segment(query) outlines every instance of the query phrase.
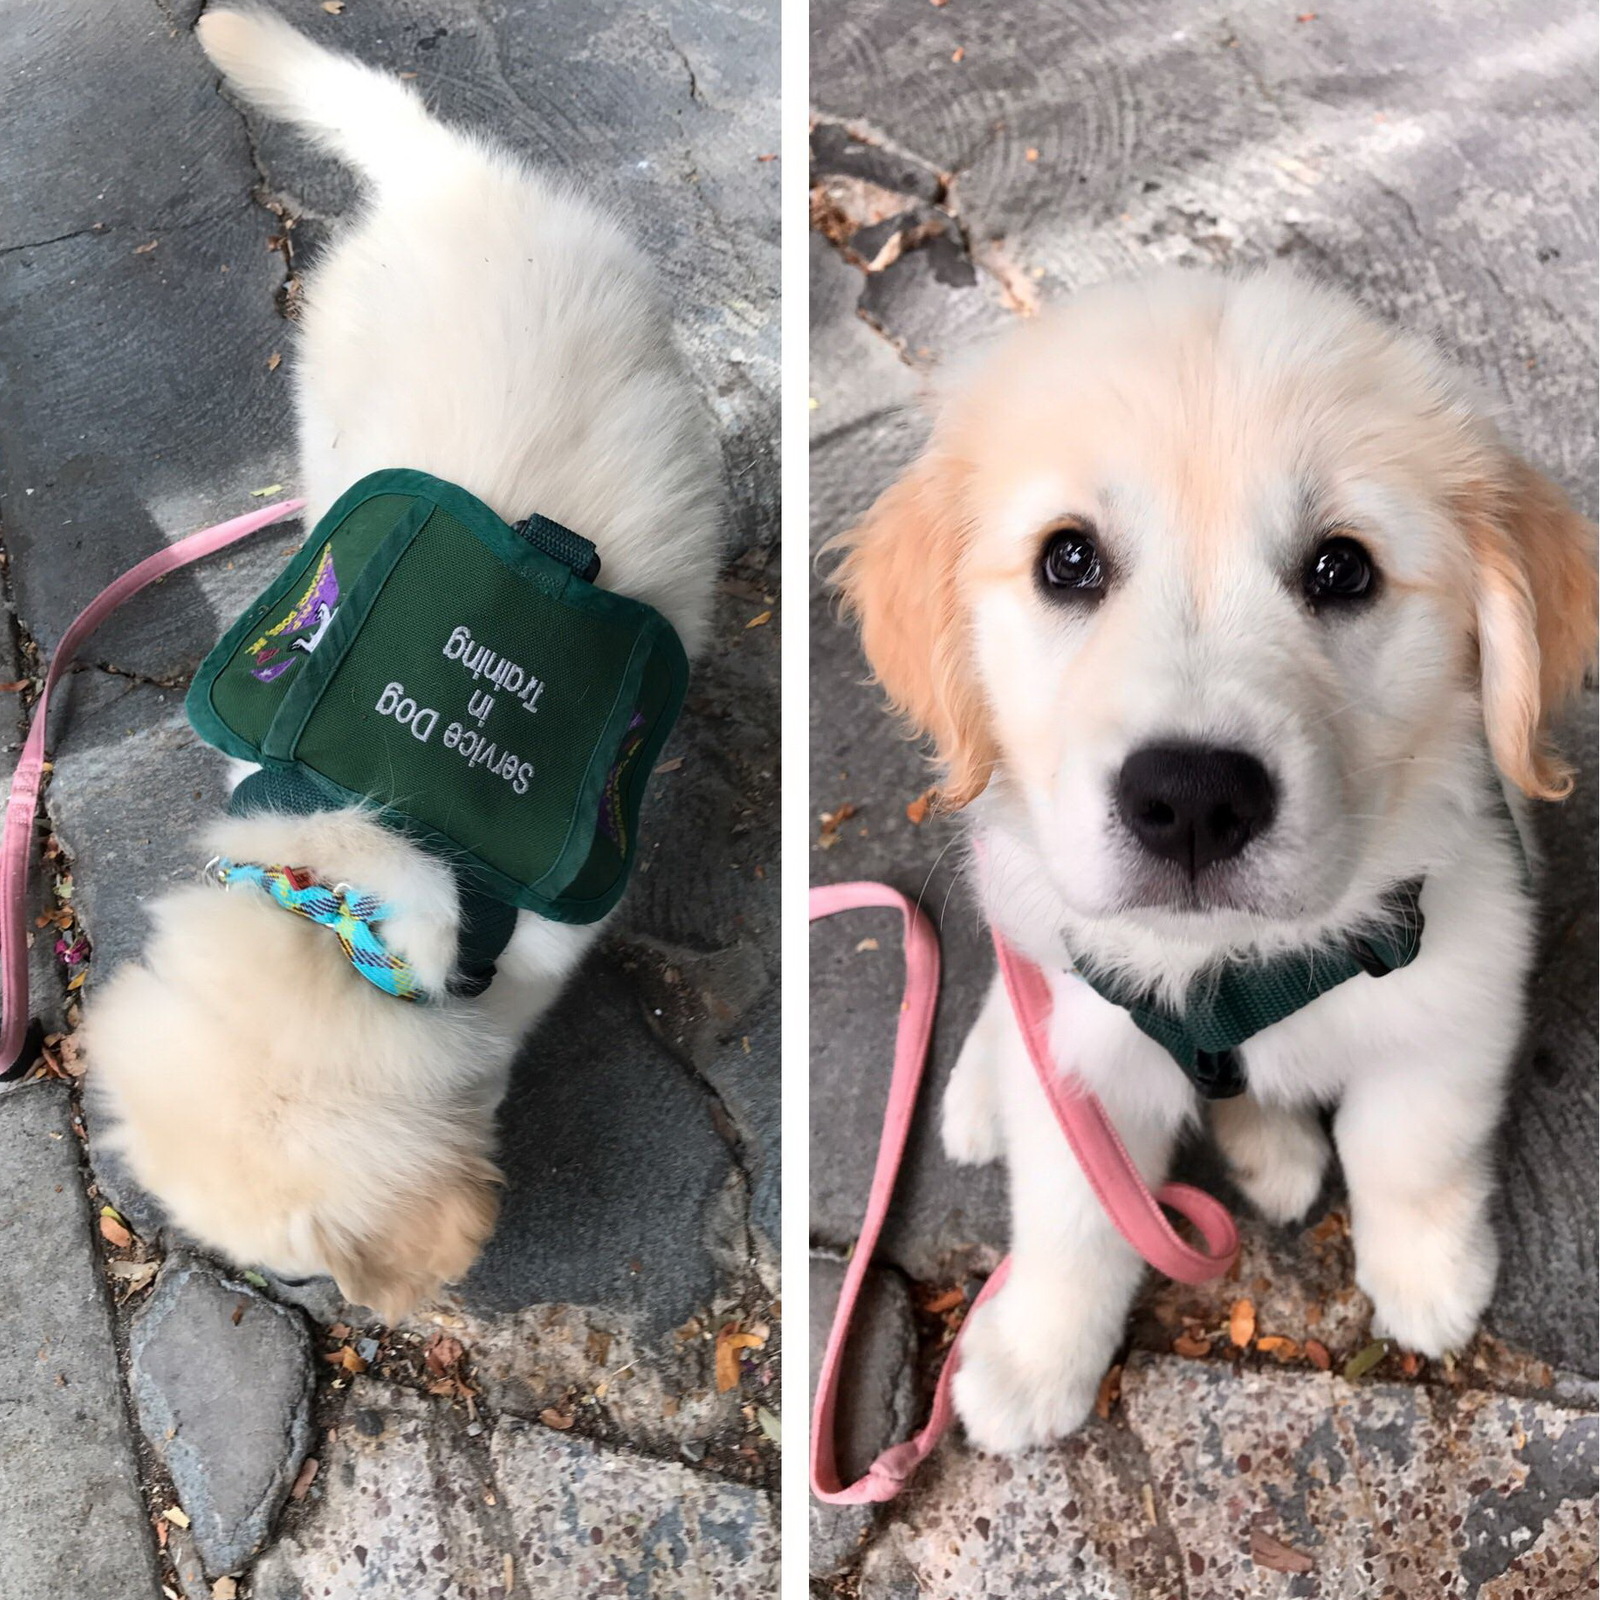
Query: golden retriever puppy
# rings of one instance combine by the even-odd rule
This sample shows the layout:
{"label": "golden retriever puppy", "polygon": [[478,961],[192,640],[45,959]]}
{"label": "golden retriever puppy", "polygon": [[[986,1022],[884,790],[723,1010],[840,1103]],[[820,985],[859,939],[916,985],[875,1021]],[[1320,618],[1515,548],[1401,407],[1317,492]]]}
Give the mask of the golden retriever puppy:
{"label": "golden retriever puppy", "polygon": [[[1151,1186],[1163,1180],[1176,1137],[1211,1094],[1215,1132],[1247,1195],[1274,1221],[1299,1217],[1316,1197],[1330,1152],[1317,1113],[1328,1105],[1351,1200],[1357,1275],[1384,1333],[1433,1357],[1467,1340],[1490,1298],[1498,1257],[1489,1218],[1493,1136],[1521,1026],[1535,921],[1520,820],[1526,800],[1559,800],[1573,781],[1550,742],[1550,721],[1594,658],[1596,612],[1593,529],[1506,445],[1472,392],[1431,346],[1381,325],[1347,297],[1282,272],[1229,276],[1175,272],[1091,291],[1025,325],[945,384],[929,446],[848,537],[840,577],[877,679],[944,766],[946,806],[967,809],[979,900],[995,927],[1049,975],[1055,1059],[1100,1096]],[[953,1392],[968,1433],[981,1447],[1015,1451],[1077,1428],[1117,1344],[1144,1265],[1108,1221],[1055,1127],[998,983],[961,1055],[943,1107],[944,1144],[956,1161],[1009,1163],[1014,1263],[1007,1287],[975,1316]],[[1133,1021],[1133,1007],[1157,1006],[1184,1025],[1228,983],[1255,984],[1275,961],[1307,974],[1334,954],[1355,952],[1351,975],[1229,1050],[1186,1060]]]}
{"label": "golden retriever puppy", "polygon": [[[543,179],[494,143],[435,122],[409,85],[315,45],[266,11],[209,9],[196,31],[233,93],[300,128],[349,162],[364,179],[365,203],[306,282],[296,370],[301,476],[309,526],[366,473],[413,467],[466,489],[509,523],[539,512],[594,541],[606,589],[656,608],[692,656],[704,641],[720,551],[723,475],[706,412],[684,371],[647,265],[615,224],[562,183]],[[521,913],[487,990],[474,997],[455,981],[464,907],[450,866],[357,806],[316,815],[245,815],[216,824],[195,857],[291,865],[324,885],[355,885],[389,907],[381,935],[430,1000],[410,1005],[362,979],[328,930],[287,912],[256,887],[188,886],[161,900],[144,960],[121,971],[87,1014],[91,1081],[115,1117],[114,1143],[182,1229],[226,1256],[295,1276],[331,1273],[347,1296],[392,1319],[467,1271],[497,1215],[492,1123],[516,1043],[558,994],[600,928]]]}

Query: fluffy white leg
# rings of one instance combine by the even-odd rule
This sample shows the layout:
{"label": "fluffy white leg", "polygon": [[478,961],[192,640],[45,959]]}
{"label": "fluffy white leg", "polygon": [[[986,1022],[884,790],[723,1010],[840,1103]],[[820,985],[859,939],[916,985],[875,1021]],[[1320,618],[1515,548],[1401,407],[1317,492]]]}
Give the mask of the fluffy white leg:
{"label": "fluffy white leg", "polygon": [[[1122,1337],[1128,1309],[1143,1275],[1144,1263],[1115,1231],[1062,1137],[1008,1011],[1006,1036],[994,1059],[1013,1202],[1011,1278],[995,1298],[976,1313],[963,1341],[961,1363],[953,1385],[954,1403],[972,1441],[987,1451],[1012,1452],[1047,1442],[1077,1429],[1091,1410],[1101,1380]],[[1176,1127],[1154,1112],[1144,1117],[1119,1113],[1117,1129],[1148,1182],[1156,1185],[1165,1174]]]}
{"label": "fluffy white leg", "polygon": [[1209,1119],[1217,1142],[1228,1161],[1235,1181],[1259,1212],[1274,1222],[1289,1223],[1303,1216],[1319,1194],[1331,1150],[1315,1110],[1264,1104],[1248,1094],[1212,1103]]}
{"label": "fluffy white leg", "polygon": [[1460,1056],[1468,1047],[1458,1038],[1432,1055],[1412,1057],[1412,1065],[1389,1064],[1351,1085],[1336,1118],[1335,1135],[1350,1191],[1357,1282],[1374,1302],[1376,1332],[1395,1338],[1403,1347],[1435,1358],[1469,1340],[1493,1292],[1499,1251],[1488,1213],[1493,1184],[1491,1146],[1502,1100]]}
{"label": "fluffy white leg", "polygon": [[997,974],[957,1060],[942,1101],[942,1142],[949,1160],[964,1165],[982,1165],[999,1159],[1003,1152],[1003,1136],[997,1079],[1012,1023],[1009,1002],[1001,980]]}

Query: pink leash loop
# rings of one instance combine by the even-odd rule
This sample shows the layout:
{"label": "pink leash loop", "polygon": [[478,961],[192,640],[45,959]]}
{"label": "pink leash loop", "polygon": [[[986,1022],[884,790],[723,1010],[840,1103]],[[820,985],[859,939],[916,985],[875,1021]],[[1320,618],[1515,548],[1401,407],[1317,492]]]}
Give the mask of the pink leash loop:
{"label": "pink leash loop", "polygon": [[113,581],[83,609],[66,630],[49,665],[12,781],[0,846],[0,1008],[0,1078],[17,1065],[30,1022],[27,928],[28,884],[33,827],[45,760],[45,743],[50,692],[89,635],[124,602],[160,578],[235,543],[305,506],[303,498],[276,502],[187,537],[145,559]]}
{"label": "pink leash loop", "polygon": [[[928,1421],[913,1439],[888,1447],[854,1484],[841,1483],[836,1458],[835,1422],[842,1360],[861,1288],[875,1251],[903,1154],[930,1041],[939,980],[939,946],[931,923],[904,895],[884,884],[857,882],[811,889],[810,920],[868,906],[900,909],[905,926],[906,976],[887,1107],[864,1220],[847,1268],[820,1371],[812,1418],[811,1485],[815,1498],[830,1504],[879,1503],[897,1496],[953,1420],[950,1386],[958,1369],[961,1335],[953,1342],[938,1380]],[[1131,1245],[1157,1269],[1188,1284],[1204,1281],[1230,1270],[1239,1249],[1236,1230],[1227,1210],[1209,1196],[1185,1184],[1164,1184],[1158,1199],[1189,1219],[1202,1232],[1211,1254],[1192,1249],[1172,1229],[1095,1096],[1057,1071],[1048,1051],[1049,988],[1042,972],[995,937],[1002,975],[1034,1067],[1060,1127],[1108,1216]],[[1003,1287],[1010,1264],[1007,1258],[990,1277],[969,1310],[963,1332],[978,1308]]]}

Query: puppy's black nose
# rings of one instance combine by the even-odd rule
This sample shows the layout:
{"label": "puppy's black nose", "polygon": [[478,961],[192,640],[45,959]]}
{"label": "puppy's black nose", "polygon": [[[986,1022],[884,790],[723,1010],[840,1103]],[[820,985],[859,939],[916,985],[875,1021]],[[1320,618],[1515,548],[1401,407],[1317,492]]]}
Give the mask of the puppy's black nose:
{"label": "puppy's black nose", "polygon": [[1260,760],[1241,751],[1186,745],[1149,745],[1133,752],[1123,764],[1116,783],[1117,809],[1127,827],[1149,853],[1181,864],[1194,876],[1204,867],[1237,855],[1248,841],[1269,828],[1276,808],[1276,787]]}

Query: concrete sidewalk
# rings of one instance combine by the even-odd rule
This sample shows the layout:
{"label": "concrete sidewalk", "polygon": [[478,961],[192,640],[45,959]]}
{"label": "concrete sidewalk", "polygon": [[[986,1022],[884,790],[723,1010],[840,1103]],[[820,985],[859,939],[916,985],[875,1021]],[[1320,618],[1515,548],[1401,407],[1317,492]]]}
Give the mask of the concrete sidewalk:
{"label": "concrete sidewalk", "polygon": [[[72,1033],[81,994],[138,948],[147,898],[196,871],[191,835],[225,800],[222,765],[185,727],[181,693],[198,659],[304,533],[292,523],[164,585],[97,636],[56,717],[36,959],[54,1079],[0,1090],[0,1179],[8,1291],[0,1302],[0,1593],[13,1600],[232,1595],[565,1596],[573,1579],[653,1595],[770,1593],[775,1565],[778,1017],[777,870],[777,15],[766,1],[486,5],[471,0],[281,0],[285,14],[325,41],[408,75],[447,117],[491,131],[614,207],[657,263],[722,432],[735,521],[714,639],[645,810],[644,865],[617,928],[522,1057],[502,1122],[507,1189],[500,1228],[456,1306],[401,1330],[373,1328],[322,1285],[295,1292],[188,1254],[83,1127]],[[0,15],[0,505],[12,632],[0,679],[32,678],[83,601],[142,554],[296,481],[288,412],[298,280],[356,196],[347,174],[225,100],[190,34],[196,0],[120,5],[62,0],[14,5]],[[729,1329],[748,1334],[737,1385],[718,1388],[715,1355]]]}
{"label": "concrete sidewalk", "polygon": [[[1595,91],[1591,17],[1581,6],[1387,5],[1051,4],[816,0],[813,9],[812,533],[818,547],[859,515],[921,444],[926,380],[946,356],[1078,286],[1168,263],[1214,266],[1288,260],[1356,291],[1381,314],[1443,341],[1503,404],[1514,441],[1595,513]],[[1592,695],[1571,725],[1582,776],[1573,801],[1544,811],[1546,942],[1502,1147],[1502,1273],[1484,1337],[1452,1368],[1389,1359],[1355,1382],[1341,1371],[1369,1342],[1369,1306],[1353,1288],[1339,1190],[1332,1184],[1303,1231],[1250,1225],[1238,1280],[1206,1291],[1151,1290],[1137,1319],[1119,1401],[1063,1447],[1000,1463],[949,1443],[914,1493],[885,1511],[816,1512],[812,1563],[821,1591],[878,1600],[904,1596],[1325,1596],[1555,1596],[1590,1592],[1595,1534],[1596,1075],[1595,706]],[[930,778],[919,751],[895,739],[850,632],[820,585],[812,592],[812,810],[855,812],[814,839],[812,881],[883,878],[922,897],[941,923],[946,972],[930,1086],[884,1246],[870,1336],[859,1345],[848,1435],[855,1467],[921,1417],[931,1353],[949,1338],[949,1293],[992,1269],[1008,1233],[1002,1171],[952,1168],[939,1151],[932,1109],[993,970],[985,933],[945,857],[956,827],[905,815]],[[864,915],[818,924],[813,935],[812,1129],[813,1348],[825,1327],[867,1190],[901,980],[895,918]],[[1233,1299],[1248,1298],[1279,1355],[1236,1351],[1225,1332]],[[1193,1151],[1189,1173],[1238,1203],[1207,1151]]]}

